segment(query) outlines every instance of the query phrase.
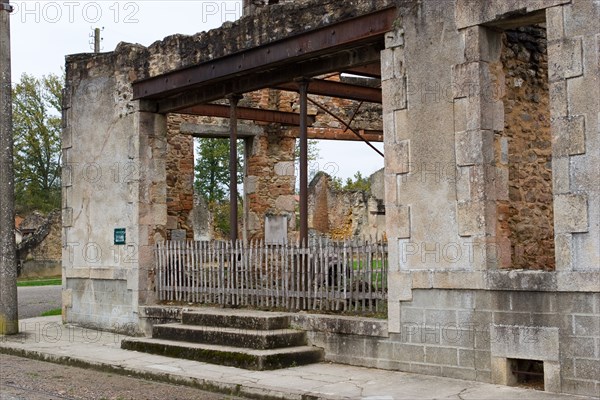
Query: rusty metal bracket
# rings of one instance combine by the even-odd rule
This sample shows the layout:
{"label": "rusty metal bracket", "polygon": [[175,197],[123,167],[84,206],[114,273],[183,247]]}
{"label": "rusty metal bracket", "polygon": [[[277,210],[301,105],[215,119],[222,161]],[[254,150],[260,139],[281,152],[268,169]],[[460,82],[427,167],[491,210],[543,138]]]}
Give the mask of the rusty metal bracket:
{"label": "rusty metal bracket", "polygon": [[308,97],[308,101],[309,101],[322,110],[337,120],[345,126],[347,130],[349,130],[352,132],[370,147],[380,155],[384,158],[384,154],[367,140],[363,137],[353,128],[339,117],[326,108],[325,106],[314,100]]}

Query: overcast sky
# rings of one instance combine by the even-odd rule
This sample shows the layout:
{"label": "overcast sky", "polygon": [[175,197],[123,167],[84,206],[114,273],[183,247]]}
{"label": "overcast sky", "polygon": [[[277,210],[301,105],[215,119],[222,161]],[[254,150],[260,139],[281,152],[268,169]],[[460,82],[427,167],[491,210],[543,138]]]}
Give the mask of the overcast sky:
{"label": "overcast sky", "polygon": [[[112,51],[120,41],[142,44],[146,46],[169,35],[177,33],[191,34],[216,28],[228,20],[232,21],[240,17],[242,10],[241,1],[232,0],[206,1],[157,1],[153,0],[139,1],[28,1],[10,1],[15,10],[11,16],[12,67],[13,85],[25,73],[41,76],[50,73],[60,74],[64,66],[64,56],[68,54],[84,53],[93,51],[92,38],[93,28],[103,28],[101,51]],[[383,167],[383,158],[365,144],[357,142],[319,141],[320,159],[316,163],[321,170],[343,178],[353,176],[358,170],[365,176]],[[382,150],[383,144],[375,144]]]}

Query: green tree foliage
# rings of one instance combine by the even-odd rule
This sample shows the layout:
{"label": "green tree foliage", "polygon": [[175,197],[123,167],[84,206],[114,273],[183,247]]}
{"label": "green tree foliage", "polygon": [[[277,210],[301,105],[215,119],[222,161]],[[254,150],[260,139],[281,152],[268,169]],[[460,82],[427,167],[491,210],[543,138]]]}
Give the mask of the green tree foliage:
{"label": "green tree foliage", "polygon": [[370,182],[368,177],[363,177],[360,171],[357,171],[352,178],[347,178],[345,183],[343,183],[342,179],[338,177],[332,177],[331,184],[332,182],[333,187],[339,190],[354,191],[359,191],[370,192]]}
{"label": "green tree foliage", "polygon": [[61,121],[63,78],[53,74],[39,78],[27,74],[23,74],[19,83],[15,86],[13,94],[13,120],[16,206],[17,212],[27,212],[35,209],[45,212],[60,207],[61,187],[60,183],[61,167]]}
{"label": "green tree foliage", "polygon": [[[229,151],[229,140],[225,139],[203,138],[199,138],[197,144],[197,158],[195,168],[195,191],[205,199],[212,214],[214,219],[214,227],[217,232],[226,237],[229,233],[230,229],[229,222],[229,179],[230,174]],[[244,147],[243,140],[238,140],[238,172],[237,181],[240,185],[243,181],[243,171],[242,162],[244,151]]]}

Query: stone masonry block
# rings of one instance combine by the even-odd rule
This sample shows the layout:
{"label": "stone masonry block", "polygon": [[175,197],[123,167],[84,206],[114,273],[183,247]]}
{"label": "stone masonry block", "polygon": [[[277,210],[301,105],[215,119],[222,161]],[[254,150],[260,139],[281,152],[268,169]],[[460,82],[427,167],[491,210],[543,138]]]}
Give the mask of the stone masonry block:
{"label": "stone masonry block", "polygon": [[558,80],[558,81],[549,83],[549,87],[550,111],[551,120],[554,120],[558,118],[565,117],[568,115],[567,85],[566,80]]}
{"label": "stone masonry block", "polygon": [[565,194],[570,193],[570,157],[556,157],[552,159],[553,192],[555,195],[560,194]]}
{"label": "stone masonry block", "polygon": [[396,142],[403,140],[409,137],[409,131],[408,120],[407,116],[408,112],[407,110],[395,110],[394,113],[394,126],[395,132],[393,136],[392,136]]}
{"label": "stone masonry block", "polygon": [[382,121],[384,136],[384,143],[392,141],[395,136],[395,114],[392,110],[392,112],[384,112],[382,115]]}
{"label": "stone masonry block", "polygon": [[411,272],[413,281],[413,288],[428,289],[433,287],[433,271],[429,270],[416,270]]}
{"label": "stone masonry block", "polygon": [[246,176],[244,180],[244,190],[245,194],[249,194],[256,193],[258,184],[258,177],[256,176]]}
{"label": "stone masonry block", "polygon": [[576,77],[583,74],[583,60],[582,37],[568,38],[548,42],[549,74],[549,82],[555,82],[564,79]]}
{"label": "stone masonry block", "polygon": [[494,85],[489,80],[481,81],[481,92],[474,93],[467,104],[466,120],[467,122],[467,130],[476,130],[480,129],[496,131],[498,132],[504,130],[504,109],[502,101],[497,99],[497,93]]}
{"label": "stone masonry block", "polygon": [[403,46],[404,44],[404,30],[402,29],[396,29],[396,30],[388,32],[384,35],[385,39],[385,45],[386,49]]}
{"label": "stone masonry block", "polygon": [[70,164],[67,164],[62,167],[62,173],[61,182],[63,187],[69,187],[73,185],[73,172],[74,166]]}
{"label": "stone masonry block", "polygon": [[546,22],[547,40],[551,41],[563,39],[565,32],[564,34],[563,6],[557,6],[546,9]]}
{"label": "stone masonry block", "polygon": [[499,59],[501,47],[501,35],[497,32],[482,26],[475,26],[464,29],[465,51],[465,59],[467,62],[476,61],[482,61],[491,62],[496,61]]}
{"label": "stone masonry block", "polygon": [[293,161],[287,161],[283,162],[279,162],[275,163],[274,170],[276,175],[283,176],[294,176],[295,174],[295,166]]}
{"label": "stone masonry block", "polygon": [[459,236],[468,236],[483,235],[485,232],[485,206],[484,202],[461,201],[462,202],[457,202],[457,217],[459,228]]}
{"label": "stone masonry block", "polygon": [[549,327],[509,325],[500,325],[492,324],[490,334],[492,339],[490,344],[491,348],[491,352],[494,357],[498,357],[550,361],[559,361],[559,328],[553,327]]}
{"label": "stone masonry block", "polygon": [[471,187],[472,181],[471,179],[472,169],[477,168],[474,166],[466,166],[462,167],[457,167],[456,190],[457,201],[467,201],[471,200]]}
{"label": "stone masonry block", "polygon": [[494,168],[495,174],[495,193],[496,191],[495,200],[504,200],[509,201],[509,168],[496,167]]}
{"label": "stone masonry block", "polygon": [[406,206],[388,205],[386,208],[386,222],[387,226],[395,228],[395,233],[397,238],[402,239],[406,239],[410,238],[411,234],[411,227],[410,206]]}
{"label": "stone masonry block", "polygon": [[389,272],[388,275],[389,299],[394,302],[399,301],[412,301],[412,278],[410,273],[398,271],[393,272]]}
{"label": "stone masonry block", "polygon": [[129,136],[128,141],[128,159],[133,160],[139,157],[139,142],[137,139],[136,135],[131,135]]}
{"label": "stone masonry block", "polygon": [[546,392],[559,393],[561,392],[561,384],[560,363],[555,361],[545,361],[543,365],[544,369],[544,389]]}
{"label": "stone masonry block", "polygon": [[393,204],[398,204],[398,178],[403,175],[399,175],[392,173],[385,173],[384,177],[385,201],[386,207],[387,207]]}
{"label": "stone masonry block", "polygon": [[585,154],[585,118],[582,114],[575,116],[570,116],[556,119],[552,125],[553,151],[553,156],[556,157],[581,154]]}
{"label": "stone masonry block", "polygon": [[395,49],[387,48],[381,51],[381,80],[383,81],[395,78],[394,71],[394,57]]}
{"label": "stone masonry block", "polygon": [[588,218],[588,202],[586,196],[577,194],[562,194],[554,196],[554,213],[555,229],[556,233],[580,233],[589,231]]}
{"label": "stone masonry block", "polygon": [[483,69],[488,69],[487,64],[480,62],[465,62],[467,63],[457,64],[452,67],[452,80],[453,98],[455,99],[459,98],[472,97],[479,93],[479,89],[481,86],[481,78],[483,74]]}
{"label": "stone masonry block", "polygon": [[457,165],[463,166],[483,164],[493,156],[493,132],[489,131],[468,131],[464,132],[456,132],[455,137],[456,159]]}
{"label": "stone masonry block", "polygon": [[406,79],[403,77],[399,77],[397,78],[393,78],[382,82],[382,96],[384,100],[384,104],[388,104],[391,110],[393,111],[407,108],[407,102]]}
{"label": "stone masonry block", "polygon": [[456,348],[449,348],[439,347],[425,346],[425,359],[427,363],[442,365],[458,365],[458,356]]}
{"label": "stone masonry block", "polygon": [[69,207],[68,208],[64,208],[62,211],[62,226],[65,227],[72,227],[73,225],[73,209]]}
{"label": "stone masonry block", "polygon": [[385,159],[386,163],[386,170],[393,173],[401,174],[410,173],[410,140],[403,140],[399,142],[388,144],[385,149],[386,157]]}
{"label": "stone masonry block", "polygon": [[61,146],[62,149],[68,149],[72,147],[72,136],[73,138],[72,130],[71,126],[67,126],[63,128]]}
{"label": "stone masonry block", "polygon": [[454,128],[455,132],[463,132],[467,130],[467,112],[468,98],[464,97],[454,99]]}
{"label": "stone masonry block", "polygon": [[277,198],[275,202],[275,207],[279,210],[283,211],[294,212],[296,203],[294,195],[282,195]]}
{"label": "stone masonry block", "polygon": [[510,386],[514,386],[516,383],[516,378],[512,372],[509,360],[503,357],[491,357],[491,365],[492,383],[500,385]]}
{"label": "stone masonry block", "polygon": [[393,301],[388,298],[388,303],[387,301],[388,309],[388,333],[401,333],[400,314],[400,301]]}
{"label": "stone masonry block", "polygon": [[[535,11],[542,10],[562,4],[571,2],[568,0],[547,0],[539,1],[519,0],[491,2],[485,2],[469,0],[456,0],[456,24],[458,29],[462,29],[468,27],[493,22],[498,25],[502,26],[503,22],[509,23],[515,18],[514,14],[517,10],[521,14],[530,14]],[[540,21],[531,21],[535,23]]]}

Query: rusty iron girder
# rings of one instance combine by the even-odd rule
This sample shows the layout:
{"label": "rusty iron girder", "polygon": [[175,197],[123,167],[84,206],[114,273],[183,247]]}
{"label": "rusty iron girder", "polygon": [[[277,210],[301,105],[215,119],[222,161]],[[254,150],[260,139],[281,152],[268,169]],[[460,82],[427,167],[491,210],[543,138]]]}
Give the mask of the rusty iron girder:
{"label": "rusty iron girder", "polygon": [[[296,113],[245,107],[236,107],[237,113],[237,119],[259,121],[273,123],[279,123],[285,125],[296,126],[300,125],[300,115]],[[176,111],[177,113],[204,116],[229,118],[230,114],[230,107],[225,105],[213,104],[201,104]],[[307,116],[307,125],[312,125],[315,121],[315,116]]]}
{"label": "rusty iron girder", "polygon": [[[298,63],[344,50],[349,50],[362,44],[383,40],[383,34],[391,29],[397,14],[396,8],[390,7],[373,13],[343,21],[264,45],[202,63],[198,65],[170,72],[154,77],[141,80],[133,83],[133,99],[161,99],[191,89],[201,87],[208,84],[279,68],[293,68]],[[267,81],[262,87],[267,87],[272,83]]]}
{"label": "rusty iron girder", "polygon": [[[310,94],[333,97],[382,104],[382,94],[381,89],[345,83],[320,79],[318,80],[311,80],[308,90],[309,95]],[[298,84],[291,82],[278,85],[274,88],[278,89],[298,92]]]}

